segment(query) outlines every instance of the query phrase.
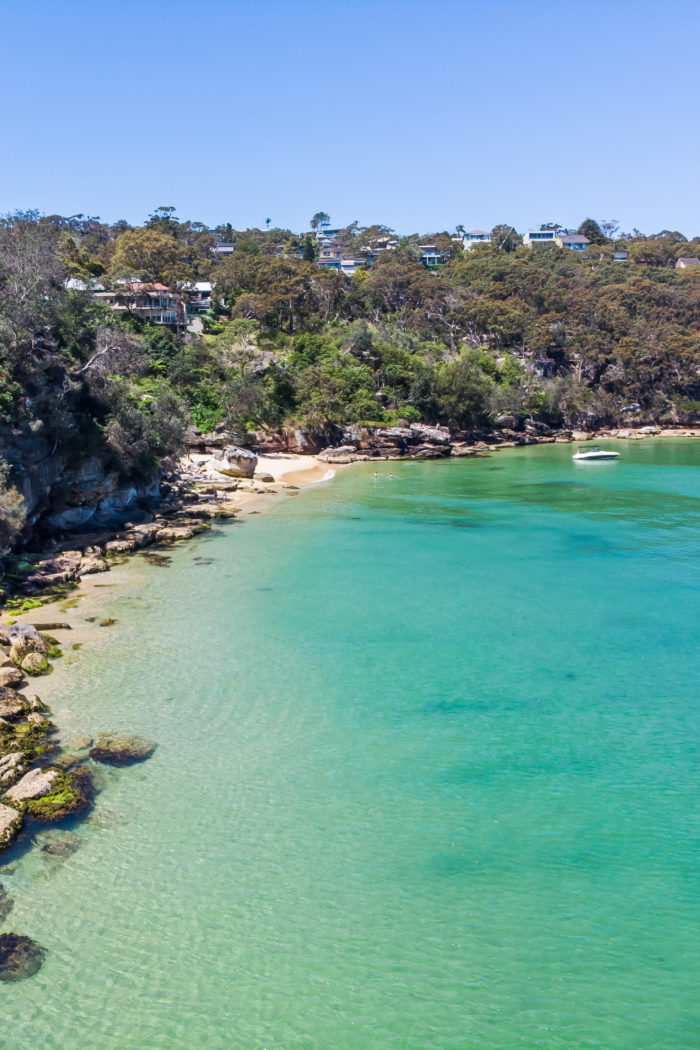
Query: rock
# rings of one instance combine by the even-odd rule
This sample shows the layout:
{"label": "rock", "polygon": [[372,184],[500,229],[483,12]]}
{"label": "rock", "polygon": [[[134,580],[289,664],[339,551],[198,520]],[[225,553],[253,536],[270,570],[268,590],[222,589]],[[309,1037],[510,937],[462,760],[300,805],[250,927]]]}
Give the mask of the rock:
{"label": "rock", "polygon": [[45,656],[38,652],[30,652],[21,661],[21,668],[28,674],[32,676],[37,676],[45,674],[49,672],[50,666]]}
{"label": "rock", "polygon": [[15,809],[0,803],[0,849],[6,848],[14,839],[18,833],[22,825],[23,819],[20,813]]}
{"label": "rock", "polygon": [[136,539],[116,539],[106,543],[105,549],[108,553],[117,554],[124,554],[133,552],[137,548],[137,543]]}
{"label": "rock", "polygon": [[449,429],[445,427],[430,427],[423,424],[411,423],[410,430],[421,443],[428,444],[449,445],[451,441]]}
{"label": "rock", "polygon": [[71,630],[70,624],[58,622],[49,622],[45,623],[39,623],[34,625],[38,632],[57,630]]}
{"label": "rock", "polygon": [[3,756],[0,760],[0,784],[8,783],[16,778],[18,774],[24,771],[24,756],[23,752],[13,752]]}
{"label": "rock", "polygon": [[7,981],[16,981],[31,977],[38,972],[42,965],[46,950],[30,938],[12,933],[0,934],[0,980]]}
{"label": "rock", "polygon": [[326,449],[317,457],[324,462],[351,462],[350,457],[356,455],[357,449],[352,445],[343,445]]}
{"label": "rock", "polygon": [[275,477],[269,473],[265,472],[257,472],[254,474],[254,478],[259,481],[265,483],[275,483]]}
{"label": "rock", "polygon": [[78,572],[80,576],[104,572],[109,571],[109,565],[105,559],[100,557],[91,556],[83,559],[80,564]]}
{"label": "rock", "polygon": [[0,668],[0,687],[19,687],[23,681],[24,677],[21,670],[12,665],[12,666]]}
{"label": "rock", "polygon": [[58,771],[52,769],[44,770],[36,768],[30,771],[23,776],[21,780],[7,791],[5,797],[15,802],[22,802],[41,798],[50,794],[53,783],[59,775]]}
{"label": "rock", "polygon": [[44,727],[47,723],[47,719],[45,715],[38,712],[30,712],[27,717],[27,722],[31,725],[39,727]]}
{"label": "rock", "polygon": [[28,710],[29,705],[25,697],[17,693],[14,689],[6,688],[0,688],[0,719],[13,720],[24,714]]}
{"label": "rock", "polygon": [[90,757],[99,762],[117,766],[128,765],[146,760],[151,757],[157,747],[156,743],[134,735],[124,735],[107,733],[99,736],[96,744],[90,751]]}
{"label": "rock", "polygon": [[2,884],[0,884],[0,922],[4,922],[14,907],[14,900],[6,890]]}
{"label": "rock", "polygon": [[81,736],[74,738],[70,741],[68,746],[73,751],[85,751],[92,747],[94,742],[93,738],[88,736]]}
{"label": "rock", "polygon": [[223,449],[222,458],[212,460],[212,465],[216,471],[227,476],[253,478],[258,460],[257,456],[249,450],[233,445],[228,445]]}
{"label": "rock", "polygon": [[68,856],[77,851],[83,843],[82,837],[76,834],[69,833],[57,835],[53,832],[49,832],[50,837],[41,847],[42,851],[52,856],[63,858]]}

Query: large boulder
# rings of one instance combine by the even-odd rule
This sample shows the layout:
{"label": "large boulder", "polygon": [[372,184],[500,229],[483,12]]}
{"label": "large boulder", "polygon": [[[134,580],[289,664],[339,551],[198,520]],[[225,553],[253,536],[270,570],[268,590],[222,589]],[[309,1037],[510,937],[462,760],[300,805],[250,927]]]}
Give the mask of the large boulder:
{"label": "large boulder", "polygon": [[223,449],[221,458],[212,459],[211,464],[216,471],[226,476],[252,478],[257,467],[258,457],[252,452],[235,445],[229,445]]}
{"label": "large boulder", "polygon": [[22,815],[16,811],[18,810],[0,803],[0,850],[10,845],[20,830],[22,823]]}
{"label": "large boulder", "polygon": [[99,762],[117,766],[128,765],[146,760],[152,756],[157,746],[155,742],[133,735],[125,735],[109,733],[99,736],[96,744],[90,751],[90,757]]}
{"label": "large boulder", "polygon": [[443,427],[431,427],[423,424],[411,423],[410,429],[420,443],[425,444],[449,445],[451,440],[449,428]]}
{"label": "large boulder", "polygon": [[45,950],[37,943],[28,937],[9,932],[0,934],[0,981],[16,981],[30,977],[37,973],[42,966]]}
{"label": "large boulder", "polygon": [[23,679],[22,671],[14,666],[0,667],[0,687],[8,688],[6,687],[15,688],[21,686]]}
{"label": "large boulder", "polygon": [[54,782],[60,773],[54,769],[42,770],[37,768],[30,771],[23,776],[21,780],[6,792],[6,798],[14,802],[22,802],[42,798],[50,793]]}
{"label": "large boulder", "polygon": [[29,703],[23,695],[10,688],[0,687],[0,719],[7,720],[14,720],[26,713],[29,709]]}

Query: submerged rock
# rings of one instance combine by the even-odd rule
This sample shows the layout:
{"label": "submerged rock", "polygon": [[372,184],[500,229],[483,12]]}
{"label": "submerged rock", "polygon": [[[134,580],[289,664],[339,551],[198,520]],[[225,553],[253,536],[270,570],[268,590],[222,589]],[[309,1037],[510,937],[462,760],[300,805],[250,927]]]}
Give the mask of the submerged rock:
{"label": "submerged rock", "polygon": [[10,933],[0,934],[0,980],[7,981],[17,981],[33,976],[42,966],[45,950],[39,944],[28,937]]}
{"label": "submerged rock", "polygon": [[99,762],[118,766],[131,764],[143,761],[151,757],[157,747],[156,743],[134,735],[103,734],[98,737],[97,744],[90,751],[90,757]]}
{"label": "submerged rock", "polygon": [[41,845],[42,851],[53,857],[65,858],[78,850],[83,842],[83,838],[76,834],[68,833],[58,836],[51,833],[51,837]]}
{"label": "submerged rock", "polygon": [[0,884],[0,922],[4,921],[13,909],[15,901],[6,890],[2,884]]}

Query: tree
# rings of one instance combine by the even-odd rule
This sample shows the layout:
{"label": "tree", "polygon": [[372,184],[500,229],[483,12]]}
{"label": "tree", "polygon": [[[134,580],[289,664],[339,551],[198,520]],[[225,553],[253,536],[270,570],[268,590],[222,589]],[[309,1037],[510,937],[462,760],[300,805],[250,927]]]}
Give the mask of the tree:
{"label": "tree", "polygon": [[499,224],[494,227],[491,232],[491,243],[497,250],[505,252],[514,252],[521,243],[521,239],[513,227],[506,224]]}
{"label": "tree", "polygon": [[304,246],[302,258],[307,262],[314,262],[316,257],[315,249],[311,235],[307,234],[304,240]]}
{"label": "tree", "polygon": [[489,398],[493,385],[483,368],[484,352],[477,350],[465,351],[459,358],[441,367],[436,382],[436,400],[439,416],[452,427],[471,429],[485,421],[488,412]]}
{"label": "tree", "polygon": [[587,237],[590,243],[596,245],[600,245],[608,243],[608,239],[598,223],[590,217],[583,221],[578,229],[578,234]]}
{"label": "tree", "polygon": [[172,237],[155,229],[146,228],[128,231],[122,234],[117,240],[109,271],[109,277],[113,280],[127,279],[131,278],[147,282],[161,282],[168,285],[192,279],[192,272],[182,259],[179,246]]}
{"label": "tree", "polygon": [[325,211],[319,211],[311,218],[310,223],[313,230],[317,230],[319,227],[323,229],[330,225],[330,216]]}

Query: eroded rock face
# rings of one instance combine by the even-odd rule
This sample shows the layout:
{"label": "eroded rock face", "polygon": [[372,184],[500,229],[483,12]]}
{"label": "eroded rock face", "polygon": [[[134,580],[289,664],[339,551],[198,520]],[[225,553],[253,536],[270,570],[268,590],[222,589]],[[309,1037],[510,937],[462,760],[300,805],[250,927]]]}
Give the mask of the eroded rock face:
{"label": "eroded rock face", "polygon": [[257,466],[258,458],[253,452],[234,445],[229,445],[223,449],[222,455],[211,460],[211,464],[216,471],[227,476],[252,478]]}
{"label": "eroded rock face", "polygon": [[19,802],[42,798],[50,793],[53,783],[59,774],[56,770],[50,770],[33,769],[24,775],[21,780],[6,792],[6,797],[12,801]]}
{"label": "eroded rock face", "polygon": [[0,803],[0,850],[11,844],[22,826],[22,816],[13,808]]}
{"label": "eroded rock face", "polygon": [[37,973],[43,963],[45,951],[39,944],[28,937],[10,933],[0,934],[0,980],[7,981],[16,981],[30,977]]}
{"label": "eroded rock face", "polygon": [[90,757],[99,762],[118,766],[127,765],[143,761],[151,757],[158,744],[138,736],[114,734],[103,734],[98,737],[97,744],[90,751]]}

